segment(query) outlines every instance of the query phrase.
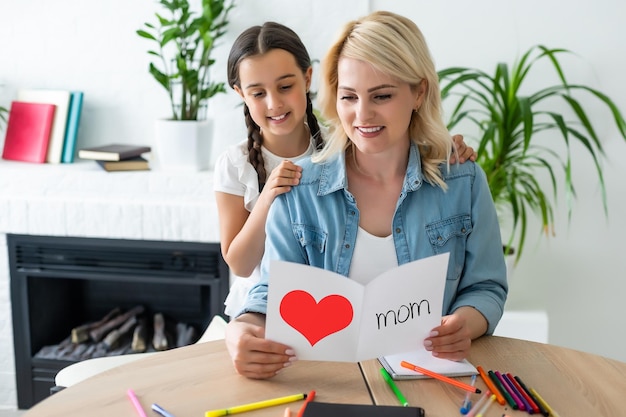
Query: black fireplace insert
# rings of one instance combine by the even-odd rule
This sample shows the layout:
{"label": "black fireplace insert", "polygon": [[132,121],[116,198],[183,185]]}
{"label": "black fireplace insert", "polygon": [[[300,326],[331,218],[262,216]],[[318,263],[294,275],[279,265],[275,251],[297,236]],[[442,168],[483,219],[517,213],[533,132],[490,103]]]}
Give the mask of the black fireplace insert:
{"label": "black fireplace insert", "polygon": [[149,317],[158,313],[178,323],[185,323],[201,334],[215,314],[223,316],[223,304],[229,288],[229,274],[218,243],[208,243],[41,236],[7,234],[7,244],[9,253],[10,283],[13,324],[18,407],[22,409],[28,408],[50,395],[56,373],[77,360],[39,358],[36,354],[43,348],[67,340],[73,329],[87,323],[98,322],[115,308],[125,312],[141,305]]}

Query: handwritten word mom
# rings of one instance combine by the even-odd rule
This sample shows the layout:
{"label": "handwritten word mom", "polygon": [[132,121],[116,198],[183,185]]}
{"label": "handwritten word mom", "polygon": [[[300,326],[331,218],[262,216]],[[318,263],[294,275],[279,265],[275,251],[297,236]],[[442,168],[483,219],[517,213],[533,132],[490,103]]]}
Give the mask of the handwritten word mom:
{"label": "handwritten word mom", "polygon": [[385,313],[377,313],[376,316],[379,331],[381,328],[381,321],[383,322],[382,327],[388,327],[388,318],[390,322],[389,325],[396,325],[404,323],[410,319],[421,316],[421,307],[423,303],[426,303],[427,310],[427,314],[431,314],[430,309],[430,305],[428,300],[423,300],[418,303],[412,302],[407,305],[403,304],[397,310],[389,310]]}

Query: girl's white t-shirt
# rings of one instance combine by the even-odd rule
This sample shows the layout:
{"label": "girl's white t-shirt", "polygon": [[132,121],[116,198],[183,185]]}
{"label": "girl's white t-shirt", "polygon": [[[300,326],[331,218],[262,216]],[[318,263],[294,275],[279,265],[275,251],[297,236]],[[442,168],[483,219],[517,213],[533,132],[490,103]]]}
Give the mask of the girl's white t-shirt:
{"label": "girl's white t-shirt", "polygon": [[[248,160],[247,139],[230,147],[217,158],[214,170],[214,191],[227,193],[243,197],[245,209],[251,212],[259,197],[258,174]],[[236,316],[241,310],[249,289],[260,280],[260,269],[258,264],[251,276],[244,278],[233,275],[233,283],[225,302],[225,314],[231,317]],[[295,161],[312,154],[315,148],[312,138],[309,147],[302,155],[290,158],[283,158],[272,153],[263,147],[261,149],[264,161],[265,169],[268,174],[284,160]]]}

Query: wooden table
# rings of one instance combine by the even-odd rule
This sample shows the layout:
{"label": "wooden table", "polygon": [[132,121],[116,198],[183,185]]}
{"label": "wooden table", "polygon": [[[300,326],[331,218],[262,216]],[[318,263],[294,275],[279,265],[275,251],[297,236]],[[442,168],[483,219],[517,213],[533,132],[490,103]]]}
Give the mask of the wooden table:
{"label": "wooden table", "polygon": [[[316,389],[316,399],[324,402],[398,405],[397,399],[381,377],[377,360],[366,361],[360,364],[348,363],[300,361],[270,380],[251,380],[235,374],[223,341],[215,341],[167,351],[104,372],[55,394],[28,410],[23,417],[68,417],[77,416],[136,417],[135,413],[126,395],[127,388],[133,388],[150,417],[157,415],[148,409],[155,402],[178,417],[203,417],[206,410],[227,407]],[[624,415],[624,398],[626,394],[626,364],[594,355],[551,345],[493,336],[482,338],[474,342],[469,360],[476,365],[517,375],[528,385],[536,389],[561,417],[594,416],[614,417]],[[427,417],[460,416],[459,410],[466,391],[433,379],[396,382],[411,404],[425,408]],[[529,414],[503,407],[496,403],[488,411],[484,417],[501,417],[503,413],[515,417]],[[284,405],[244,414],[250,417],[281,417]],[[292,411],[298,410],[302,402],[289,404]],[[485,391],[487,386],[478,378],[477,386]],[[470,377],[460,379],[469,382]]]}
{"label": "wooden table", "polygon": [[[197,344],[162,352],[101,373],[52,395],[27,411],[24,417],[79,417],[138,417],[125,393],[129,387],[133,389],[149,417],[157,416],[150,408],[152,403],[156,403],[177,417],[203,417],[206,410],[219,409],[282,396],[316,391],[316,399],[326,402],[372,404],[372,400],[359,367],[358,363],[345,363],[298,361],[271,380],[251,380],[236,374],[225,347],[224,340]],[[285,405],[244,413],[245,417],[282,417]],[[298,411],[302,402],[288,404],[292,411]]]}
{"label": "wooden table", "polygon": [[[471,353],[468,360],[476,366],[481,365],[484,369],[510,373],[521,378],[529,388],[533,387],[560,417],[595,416],[615,417],[626,415],[626,364],[599,356],[552,345],[492,336],[481,338],[473,342]],[[417,405],[425,408],[427,417],[441,417],[460,416],[459,410],[465,396],[465,391],[448,384],[433,379],[422,380],[396,381],[397,386],[407,398],[410,405]],[[370,387],[376,404],[385,405],[398,405],[398,400],[380,376],[380,363],[376,360],[363,362],[363,372]],[[530,415],[523,411],[516,411],[494,402],[488,410],[484,417],[501,417],[504,413],[513,417]],[[487,388],[479,376],[476,386],[485,392]],[[480,399],[480,394],[472,394],[472,401]],[[470,377],[458,378],[469,383]]]}

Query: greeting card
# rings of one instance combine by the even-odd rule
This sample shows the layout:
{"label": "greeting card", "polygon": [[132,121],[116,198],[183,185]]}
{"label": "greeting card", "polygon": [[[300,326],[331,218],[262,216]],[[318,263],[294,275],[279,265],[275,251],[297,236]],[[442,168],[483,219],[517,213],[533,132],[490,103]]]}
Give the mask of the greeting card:
{"label": "greeting card", "polygon": [[271,262],[268,290],[268,306],[266,322],[266,338],[294,347],[298,359],[354,362],[412,350],[420,346],[433,328],[441,323],[443,299],[449,254],[445,253],[405,264],[387,271],[365,285],[330,271],[305,265],[279,261]]}

